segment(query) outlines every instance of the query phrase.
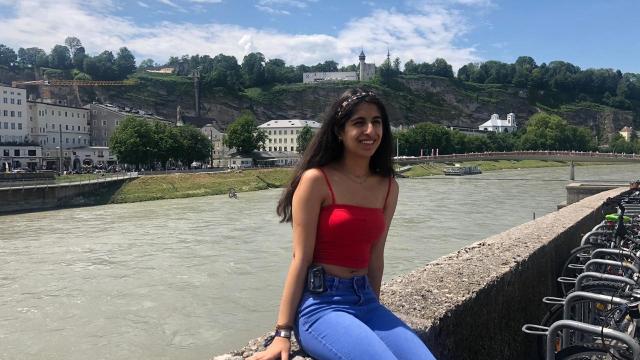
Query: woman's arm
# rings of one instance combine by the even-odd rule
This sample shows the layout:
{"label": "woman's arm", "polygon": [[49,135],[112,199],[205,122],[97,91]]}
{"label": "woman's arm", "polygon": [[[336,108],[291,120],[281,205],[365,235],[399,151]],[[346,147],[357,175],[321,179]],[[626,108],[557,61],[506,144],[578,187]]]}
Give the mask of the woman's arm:
{"label": "woman's arm", "polygon": [[395,179],[392,179],[391,187],[384,211],[385,220],[387,225],[384,233],[381,237],[380,240],[375,243],[371,250],[371,254],[368,272],[368,277],[373,290],[377,297],[380,298],[380,291],[384,268],[384,249],[389,228],[395,212],[399,191],[399,187]]}
{"label": "woman's arm", "polygon": [[[292,205],[293,225],[293,257],[289,267],[285,282],[279,310],[277,324],[281,325],[292,326],[295,320],[297,307],[303,291],[307,269],[312,262],[315,243],[318,215],[326,194],[323,175],[318,169],[311,169],[304,172],[293,197]],[[280,357],[284,360],[288,359],[290,347],[290,341],[284,338],[276,337],[266,350],[252,356],[249,360],[259,360],[276,359]]]}

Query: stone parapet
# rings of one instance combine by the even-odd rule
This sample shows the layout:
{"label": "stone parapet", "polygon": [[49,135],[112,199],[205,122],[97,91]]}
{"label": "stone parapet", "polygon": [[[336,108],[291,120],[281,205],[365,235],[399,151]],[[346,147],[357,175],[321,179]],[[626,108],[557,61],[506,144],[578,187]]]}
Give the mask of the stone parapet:
{"label": "stone parapet", "polygon": [[[412,327],[440,360],[453,359],[458,360],[537,359],[536,337],[520,332],[524,323],[539,323],[547,309],[541,301],[544,296],[559,296],[556,279],[570,251],[579,244],[581,236],[602,220],[603,203],[606,199],[625,192],[628,188],[617,188],[594,195],[554,212],[468,246],[454,253],[436,260],[419,269],[391,280],[382,285],[381,301]],[[213,358],[217,360],[240,360],[261,349],[261,338],[252,340],[245,348]],[[296,360],[307,359],[301,352],[295,351],[291,358]]]}

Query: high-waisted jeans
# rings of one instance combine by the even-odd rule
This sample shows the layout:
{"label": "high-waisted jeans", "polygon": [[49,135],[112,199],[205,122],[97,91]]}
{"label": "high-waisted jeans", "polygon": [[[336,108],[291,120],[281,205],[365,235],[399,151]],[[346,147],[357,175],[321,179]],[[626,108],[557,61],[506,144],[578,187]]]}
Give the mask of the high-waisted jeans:
{"label": "high-waisted jeans", "polygon": [[306,352],[317,360],[374,360],[378,359],[383,360],[412,360],[435,359],[426,346],[409,327],[378,301],[365,275],[346,279],[325,275],[326,291],[318,295],[305,290],[302,296],[295,324],[295,332],[299,343]]}

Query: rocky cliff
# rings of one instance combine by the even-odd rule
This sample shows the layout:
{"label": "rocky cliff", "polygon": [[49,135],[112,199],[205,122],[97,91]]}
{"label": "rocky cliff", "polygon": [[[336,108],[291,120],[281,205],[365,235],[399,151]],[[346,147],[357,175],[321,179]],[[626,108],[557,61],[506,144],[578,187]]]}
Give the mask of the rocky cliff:
{"label": "rocky cliff", "polygon": [[[531,94],[526,90],[516,88],[512,86],[464,83],[456,80],[432,76],[402,76],[390,87],[373,84],[361,85],[378,92],[387,105],[392,124],[396,126],[428,121],[453,126],[476,127],[490,118],[491,114],[498,113],[504,119],[509,112],[515,113],[518,123],[521,127],[533,113],[544,111],[558,114],[572,124],[587,127],[602,140],[626,126],[640,125],[640,118],[636,112],[616,109],[593,103],[572,103],[554,107],[544,107],[538,100],[543,93]],[[201,86],[200,107],[201,116],[215,119],[223,126],[229,124],[244,110],[252,111],[260,123],[275,119],[297,118],[302,119],[317,119],[331,102],[346,89],[357,84],[346,82],[278,85],[267,88],[250,88],[240,94]],[[69,104],[77,106],[96,101],[145,110],[172,119],[176,119],[176,109],[180,105],[185,115],[195,115],[194,83],[189,78],[167,75],[137,75],[138,85],[124,87],[64,88],[47,88],[48,95],[67,100]],[[23,76],[0,71],[0,82],[8,83]],[[42,96],[44,91],[41,87],[37,95]]]}

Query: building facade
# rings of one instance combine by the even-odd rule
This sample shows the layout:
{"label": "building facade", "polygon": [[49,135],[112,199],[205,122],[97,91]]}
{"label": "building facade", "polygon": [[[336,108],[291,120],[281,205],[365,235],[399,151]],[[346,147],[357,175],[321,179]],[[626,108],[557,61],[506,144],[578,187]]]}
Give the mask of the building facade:
{"label": "building facade", "polygon": [[297,146],[297,137],[304,126],[309,126],[315,134],[322,125],[316,121],[308,120],[290,119],[292,120],[272,120],[257,127],[261,129],[267,133],[266,151],[296,152]]}
{"label": "building facade", "polygon": [[324,81],[358,81],[358,76],[356,72],[311,72],[309,73],[303,73],[303,83],[314,83]]}
{"label": "building facade", "polygon": [[211,124],[204,125],[200,130],[207,138],[209,138],[212,144],[212,152],[210,162],[210,166],[215,167],[229,167],[229,155],[235,151],[235,149],[231,149],[225,146],[223,142],[224,134]]}
{"label": "building facade", "polygon": [[112,105],[106,104],[105,105],[93,103],[89,105],[91,121],[91,145],[99,147],[109,147],[109,141],[115,130],[120,124],[125,117],[130,116],[142,117],[144,119],[150,121],[157,121],[169,124],[173,124],[166,119],[139,111],[134,111],[126,108],[122,109]]}
{"label": "building facade", "polygon": [[0,85],[0,143],[12,143],[21,144],[30,141],[29,134],[26,90],[7,86]]}
{"label": "building facade", "polygon": [[39,144],[45,149],[53,149],[57,148],[62,144],[62,148],[73,148],[86,147],[90,146],[90,114],[88,109],[64,106],[35,101],[28,101],[29,126],[30,136],[33,141]]}
{"label": "building facade", "polygon": [[511,133],[517,130],[516,118],[514,113],[509,113],[506,120],[500,119],[498,114],[492,114],[490,120],[486,122],[479,126],[479,130],[486,131],[500,132]]}
{"label": "building facade", "polygon": [[39,146],[30,146],[28,145],[24,146],[0,145],[0,172],[8,172],[13,169],[27,168],[33,171],[37,170],[41,168],[42,154],[42,148]]}
{"label": "building facade", "polygon": [[367,81],[371,79],[375,76],[375,72],[376,68],[374,64],[369,64],[365,63],[366,57],[363,50],[362,50],[359,56],[359,77],[360,81]]}

